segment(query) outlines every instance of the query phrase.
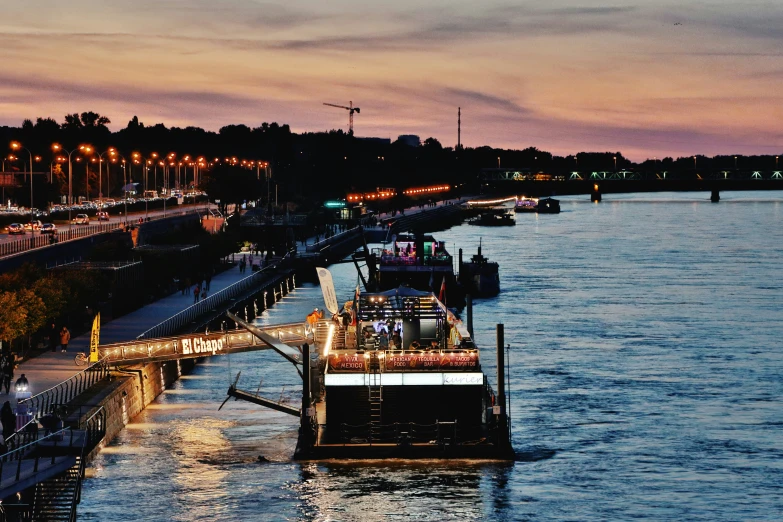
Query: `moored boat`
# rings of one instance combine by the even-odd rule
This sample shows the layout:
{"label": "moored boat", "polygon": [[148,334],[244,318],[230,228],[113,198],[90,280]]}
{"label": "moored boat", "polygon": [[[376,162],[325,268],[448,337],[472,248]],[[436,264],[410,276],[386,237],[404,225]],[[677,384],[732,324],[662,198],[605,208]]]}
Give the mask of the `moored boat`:
{"label": "moored boat", "polygon": [[541,214],[551,214],[560,213],[560,201],[553,198],[543,198],[538,201],[537,212]]}
{"label": "moored boat", "polygon": [[468,221],[468,224],[480,226],[514,226],[516,223],[513,213],[509,210],[505,209],[487,209],[481,211],[478,216]]}
{"label": "moored boat", "polygon": [[538,200],[537,198],[528,198],[523,196],[517,199],[514,207],[514,211],[518,213],[532,213],[537,212]]}
{"label": "moored boat", "polygon": [[492,262],[482,255],[482,248],[480,244],[476,255],[472,256],[471,260],[463,263],[462,256],[462,248],[459,252],[459,280],[467,293],[475,297],[491,297],[496,295],[500,292],[499,277],[499,266],[497,262]]}
{"label": "moored boat", "polygon": [[[513,459],[501,397],[502,385],[496,396],[481,368],[479,351],[469,331],[432,293],[401,287],[390,291],[359,294],[350,308],[355,309],[353,325],[344,326],[322,321],[314,338],[319,357],[309,365],[313,372],[303,398],[303,418],[296,458],[307,459],[352,458],[465,458]],[[502,347],[498,375],[502,379]]]}
{"label": "moored boat", "polygon": [[370,275],[370,279],[377,278],[368,285],[370,289],[383,291],[397,288],[402,284],[418,290],[433,291],[440,289],[437,296],[453,307],[461,307],[464,302],[464,293],[458,284],[454,273],[453,258],[447,250],[445,242],[437,241],[432,235],[418,234],[402,234],[393,236],[391,242],[387,247],[373,249],[374,258],[377,262],[377,267]]}

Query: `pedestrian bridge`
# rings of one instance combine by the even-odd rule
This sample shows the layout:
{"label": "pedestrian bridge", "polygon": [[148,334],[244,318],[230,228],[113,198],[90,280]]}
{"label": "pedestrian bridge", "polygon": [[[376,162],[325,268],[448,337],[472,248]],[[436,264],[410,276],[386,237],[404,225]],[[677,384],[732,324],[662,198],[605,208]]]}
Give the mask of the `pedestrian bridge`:
{"label": "pedestrian bridge", "polygon": [[300,351],[291,347],[297,348],[307,341],[303,323],[292,323],[255,327],[247,324],[235,317],[232,317],[243,329],[204,333],[194,333],[164,338],[135,340],[119,343],[103,345],[99,346],[99,358],[109,365],[133,364],[168,361],[269,349],[273,349],[279,353],[286,354],[299,361]]}

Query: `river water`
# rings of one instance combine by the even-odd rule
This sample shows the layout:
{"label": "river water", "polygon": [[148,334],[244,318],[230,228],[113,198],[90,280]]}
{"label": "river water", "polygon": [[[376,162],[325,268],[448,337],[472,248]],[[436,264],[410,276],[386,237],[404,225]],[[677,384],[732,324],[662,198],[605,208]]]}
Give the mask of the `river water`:
{"label": "river water", "polygon": [[[590,204],[586,196],[561,198],[561,215],[518,215],[515,228],[484,228],[465,225],[435,234],[454,253],[461,246],[469,257],[482,237],[483,253],[501,264],[501,295],[475,303],[474,324],[485,372],[496,382],[494,363],[495,323],[504,322],[510,351],[511,411],[516,462],[506,465],[477,462],[426,462],[300,463],[291,460],[296,441],[297,418],[233,400],[217,411],[230,381],[241,370],[239,387],[298,404],[300,388],[295,370],[273,353],[259,352],[212,358],[176,383],[105,448],[88,471],[79,508],[80,520],[194,521],[201,520],[437,521],[442,520],[781,520],[783,514],[783,193],[777,192],[722,193],[722,202],[713,205],[704,193],[608,195],[601,204]],[[314,304],[322,305],[319,288],[300,287],[260,319],[267,324],[301,320]],[[357,278],[351,264],[332,266],[338,293],[349,300]],[[271,462],[256,462],[261,454]]]}

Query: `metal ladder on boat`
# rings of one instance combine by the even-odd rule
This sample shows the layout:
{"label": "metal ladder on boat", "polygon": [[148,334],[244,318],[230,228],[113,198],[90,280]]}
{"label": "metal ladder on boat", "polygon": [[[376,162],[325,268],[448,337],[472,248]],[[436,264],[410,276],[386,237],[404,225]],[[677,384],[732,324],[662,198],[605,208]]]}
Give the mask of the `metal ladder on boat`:
{"label": "metal ladder on boat", "polygon": [[370,417],[370,427],[369,432],[371,440],[380,438],[381,434],[380,432],[382,409],[382,392],[380,362],[376,351],[370,354],[369,367],[369,377],[368,390]]}

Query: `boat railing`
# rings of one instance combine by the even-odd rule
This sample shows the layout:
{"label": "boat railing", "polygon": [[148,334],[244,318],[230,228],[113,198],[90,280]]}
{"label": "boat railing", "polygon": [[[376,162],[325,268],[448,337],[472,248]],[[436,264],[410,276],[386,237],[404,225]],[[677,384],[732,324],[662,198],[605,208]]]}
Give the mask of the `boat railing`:
{"label": "boat railing", "polygon": [[382,373],[437,372],[476,372],[481,371],[479,353],[477,349],[466,349],[462,348],[448,349],[439,348],[435,350],[353,350],[331,351],[328,356],[328,373],[365,373],[370,369],[369,361],[372,355],[376,355],[380,363],[379,369]]}

